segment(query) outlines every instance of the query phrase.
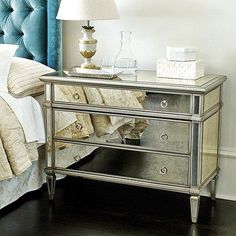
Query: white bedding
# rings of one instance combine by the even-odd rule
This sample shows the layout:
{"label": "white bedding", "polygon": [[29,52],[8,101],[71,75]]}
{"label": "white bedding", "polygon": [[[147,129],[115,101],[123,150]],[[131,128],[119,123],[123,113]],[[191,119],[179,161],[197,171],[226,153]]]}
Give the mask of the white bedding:
{"label": "white bedding", "polygon": [[36,142],[40,144],[44,144],[45,142],[45,133],[44,122],[43,113],[42,109],[40,105],[33,97],[29,96],[21,98],[16,98],[9,94],[10,93],[0,92],[0,96],[4,99],[13,111],[15,114],[23,129],[25,137],[27,143],[33,142],[37,141]]}

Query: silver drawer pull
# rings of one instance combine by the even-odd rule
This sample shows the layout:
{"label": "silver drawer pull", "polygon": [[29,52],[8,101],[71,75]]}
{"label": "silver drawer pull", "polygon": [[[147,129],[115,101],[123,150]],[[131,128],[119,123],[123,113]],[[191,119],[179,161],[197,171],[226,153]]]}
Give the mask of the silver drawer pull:
{"label": "silver drawer pull", "polygon": [[78,162],[82,159],[81,158],[79,155],[75,155],[77,156],[74,156],[74,160],[77,162]]}
{"label": "silver drawer pull", "polygon": [[80,96],[79,93],[75,93],[74,92],[73,97],[75,100],[79,100]]}
{"label": "silver drawer pull", "polygon": [[160,168],[160,174],[165,175],[168,171],[168,169],[164,166]]}
{"label": "silver drawer pull", "polygon": [[168,135],[166,134],[162,134],[160,137],[161,140],[163,141],[167,141],[168,139]]}
{"label": "silver drawer pull", "polygon": [[75,126],[78,131],[81,131],[83,128],[84,127],[80,124],[78,122]]}
{"label": "silver drawer pull", "polygon": [[160,104],[162,108],[166,108],[168,105],[168,101],[167,100],[163,100],[163,102],[162,100]]}

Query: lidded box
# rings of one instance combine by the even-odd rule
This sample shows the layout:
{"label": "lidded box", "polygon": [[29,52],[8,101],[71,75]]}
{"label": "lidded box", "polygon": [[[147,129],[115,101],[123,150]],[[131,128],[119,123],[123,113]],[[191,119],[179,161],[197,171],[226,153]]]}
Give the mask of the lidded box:
{"label": "lidded box", "polygon": [[186,62],[180,61],[172,61],[165,59],[159,59],[157,62],[157,77],[171,78],[184,79],[194,80],[204,76],[204,64],[202,60],[190,61],[184,61]]}
{"label": "lidded box", "polygon": [[196,60],[196,48],[194,47],[173,47],[167,46],[167,59],[171,61],[192,61]]}

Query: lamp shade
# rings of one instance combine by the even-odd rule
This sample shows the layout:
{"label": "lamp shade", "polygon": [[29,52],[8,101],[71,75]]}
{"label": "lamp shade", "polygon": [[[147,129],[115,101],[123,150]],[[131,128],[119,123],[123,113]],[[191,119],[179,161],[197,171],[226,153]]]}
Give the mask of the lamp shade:
{"label": "lamp shade", "polygon": [[115,0],[62,0],[60,4],[59,11],[58,9],[57,19],[66,20],[96,20],[115,19],[119,18],[119,16],[116,5]]}

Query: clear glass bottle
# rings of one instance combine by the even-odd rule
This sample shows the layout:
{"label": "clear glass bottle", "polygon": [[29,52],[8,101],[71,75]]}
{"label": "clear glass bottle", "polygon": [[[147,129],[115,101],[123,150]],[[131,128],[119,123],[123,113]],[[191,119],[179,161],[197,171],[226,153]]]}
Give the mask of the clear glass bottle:
{"label": "clear glass bottle", "polygon": [[115,57],[114,62],[114,67],[116,71],[123,71],[122,75],[132,76],[136,76],[137,65],[137,61],[132,52],[130,47],[131,39],[131,32],[129,31],[121,31],[121,44],[120,49],[118,53]]}

